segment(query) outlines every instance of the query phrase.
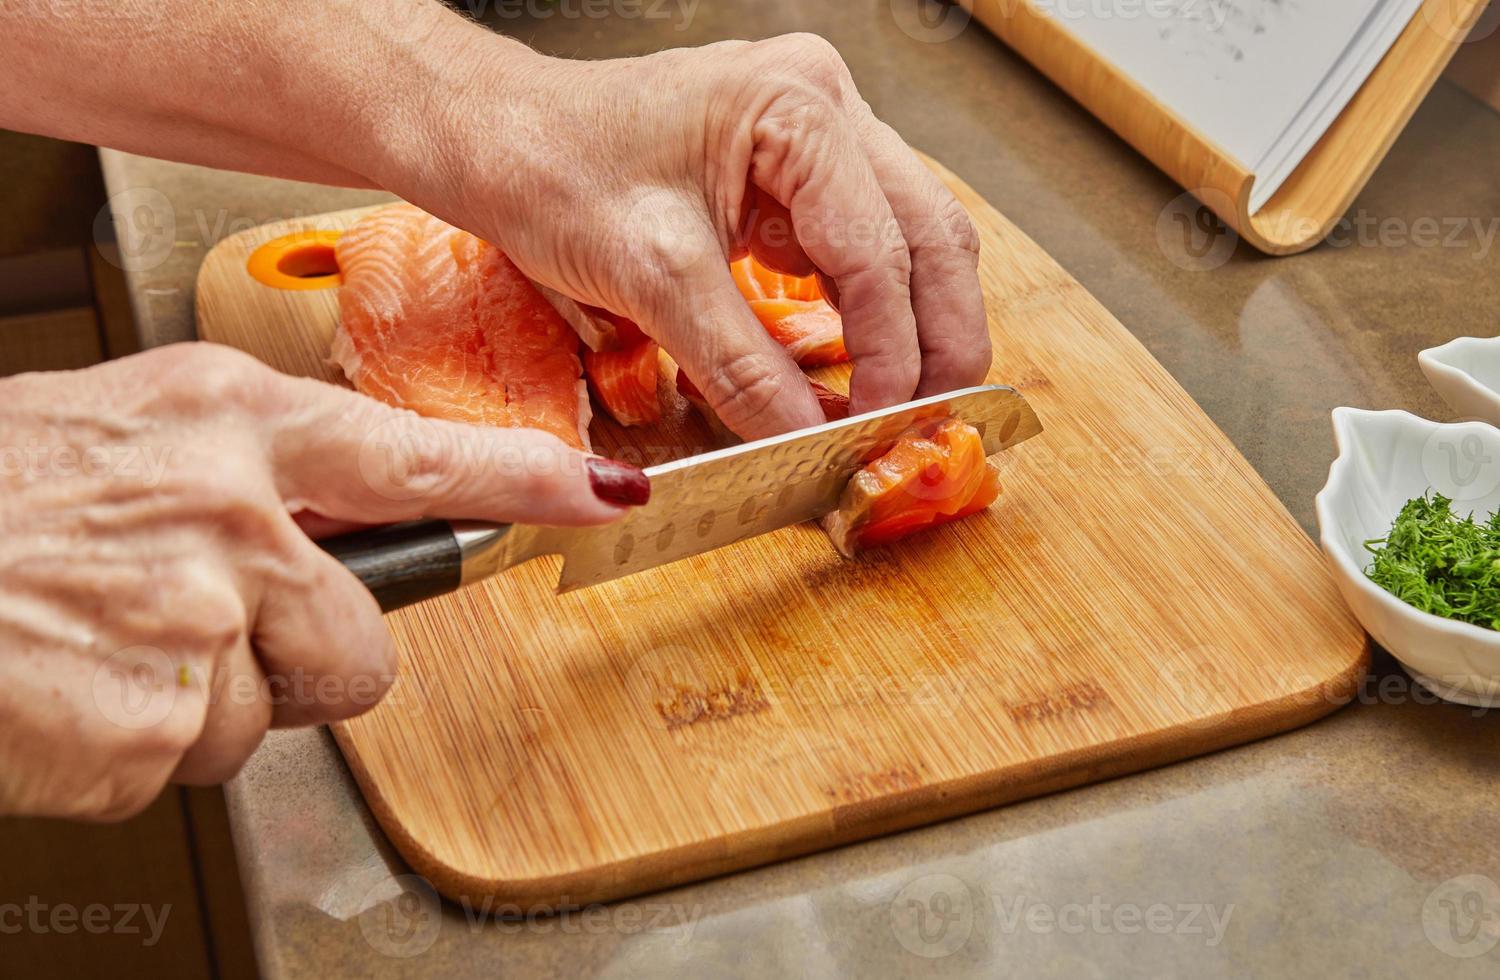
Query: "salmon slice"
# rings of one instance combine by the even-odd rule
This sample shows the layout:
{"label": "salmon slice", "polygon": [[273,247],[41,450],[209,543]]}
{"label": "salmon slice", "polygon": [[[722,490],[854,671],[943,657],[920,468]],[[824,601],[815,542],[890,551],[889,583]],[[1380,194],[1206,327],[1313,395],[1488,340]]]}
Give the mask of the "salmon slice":
{"label": "salmon slice", "polygon": [[339,294],[340,318],[330,354],[357,390],[383,402],[428,416],[484,425],[534,428],[554,434],[575,448],[587,449],[590,414],[576,334],[529,281],[499,249],[404,202],[369,214],[340,238],[335,250],[343,281]]}
{"label": "salmon slice", "polygon": [[849,357],[843,340],[841,315],[823,300],[812,302],[778,298],[751,301],[749,305],[770,335],[788,351],[799,366],[807,368],[827,366],[845,362]]}
{"label": "salmon slice", "polygon": [[[634,426],[658,422],[663,410],[657,392],[657,356],[659,349],[633,321],[598,307],[580,304],[544,288],[541,292],[584,342],[583,366],[594,395],[605,411],[621,425]],[[840,315],[823,299],[816,277],[793,277],[776,273],[748,257],[731,264],[731,273],[742,294],[767,331],[805,368],[846,362]]]}
{"label": "salmon slice", "polygon": [[802,367],[819,367],[848,361],[848,355],[844,345],[841,316],[827,301],[815,276],[796,277],[774,272],[748,256],[731,264],[731,272],[738,288],[765,328],[792,356]]}
{"label": "salmon slice", "polygon": [[[988,460],[977,428],[952,418],[928,420],[906,429],[890,448],[854,476],[846,486],[837,509],[824,517],[820,523],[843,556],[853,557],[862,550],[883,545],[986,509],[998,498],[1001,489],[996,468]],[[809,379],[828,422],[849,417],[849,397]],[[680,369],[676,380],[677,390],[709,420],[716,430],[721,429],[701,393]]]}
{"label": "salmon slice", "polygon": [[920,422],[901,435],[891,449],[856,475],[845,488],[838,509],[824,518],[823,526],[841,553],[851,557],[864,548],[881,546],[926,529],[976,513],[993,503],[1001,492],[997,469],[987,461],[980,435],[974,427],[954,418]]}
{"label": "salmon slice", "polygon": [[770,299],[789,299],[801,301],[821,301],[825,299],[816,276],[796,277],[772,271],[748,255],[731,264],[731,273],[741,293],[747,301]]}
{"label": "salmon slice", "polygon": [[622,425],[635,426],[660,421],[662,409],[657,390],[659,371],[659,346],[655,341],[644,340],[632,346],[616,351],[584,351],[583,356],[584,369],[595,396],[610,416]]}
{"label": "salmon slice", "polygon": [[538,285],[540,292],[584,342],[583,366],[594,395],[609,415],[622,425],[635,426],[659,421],[663,410],[657,394],[659,344],[649,340],[634,322],[602,308],[579,303],[553,290]]}
{"label": "salmon slice", "polygon": [[659,373],[659,344],[649,339],[633,321],[597,307],[580,307],[592,321],[609,324],[609,342],[607,346],[585,350],[583,356],[584,369],[595,396],[610,416],[622,425],[633,426],[653,423],[660,420],[662,411],[657,389]]}
{"label": "salmon slice", "polygon": [[[676,390],[698,412],[721,443],[727,445],[737,443],[740,438],[723,424],[708,404],[706,399],[680,367],[676,376]],[[818,381],[809,379],[811,385],[827,420],[843,419],[848,417],[848,397],[835,391]]]}
{"label": "salmon slice", "polygon": [[[847,418],[849,414],[849,398],[816,380],[808,379],[827,421]],[[701,413],[711,421],[716,422],[706,399],[680,367],[676,376],[676,390]]]}

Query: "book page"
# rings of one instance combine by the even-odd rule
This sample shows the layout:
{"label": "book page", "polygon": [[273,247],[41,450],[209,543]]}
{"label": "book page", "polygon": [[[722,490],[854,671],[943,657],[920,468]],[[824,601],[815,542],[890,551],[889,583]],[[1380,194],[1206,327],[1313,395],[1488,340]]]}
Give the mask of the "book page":
{"label": "book page", "polygon": [[1055,19],[1148,90],[1158,100],[1257,176],[1256,198],[1269,197],[1341,111],[1418,8],[1422,0],[1033,0],[1039,10]]}
{"label": "book page", "polygon": [[1256,213],[1290,175],[1337,119],[1400,36],[1420,8],[1423,0],[1387,0],[1382,9],[1376,11],[1319,91],[1289,128],[1284,136],[1257,165],[1257,178],[1249,204],[1251,213]]}

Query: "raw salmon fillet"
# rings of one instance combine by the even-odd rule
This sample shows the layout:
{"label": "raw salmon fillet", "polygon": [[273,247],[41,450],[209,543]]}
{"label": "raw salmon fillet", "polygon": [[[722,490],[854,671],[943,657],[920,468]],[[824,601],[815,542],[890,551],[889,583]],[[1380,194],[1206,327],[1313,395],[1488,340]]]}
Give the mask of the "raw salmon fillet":
{"label": "raw salmon fillet", "polygon": [[[503,427],[532,427],[553,433],[577,448],[588,448],[589,410],[584,368],[600,404],[623,425],[654,422],[662,415],[657,390],[659,348],[631,321],[588,306],[575,311],[608,340],[607,349],[582,352],[575,328],[497,248],[411,206],[400,204],[372,213],[339,239],[337,256],[343,282],[332,356],[357,389],[384,402],[429,416]],[[915,425],[850,481],[836,510],[822,522],[839,550],[847,556],[982,510],[999,495],[998,473],[987,461],[976,429],[948,418]],[[804,366],[846,361],[840,316],[823,298],[815,279],[779,275],[747,258],[731,265],[734,280],[766,328]],[[812,381],[828,419],[847,417],[848,397]],[[679,369],[676,388],[712,419],[703,397]]]}
{"label": "raw salmon fillet", "polygon": [[826,300],[815,276],[795,277],[775,272],[758,263],[753,257],[747,256],[731,264],[731,273],[741,293],[770,335],[785,347],[799,365],[805,367],[825,366],[848,361],[848,355],[844,344],[841,316]]}
{"label": "raw salmon fillet", "polygon": [[900,436],[892,448],[854,476],[843,493],[838,509],[824,518],[823,525],[841,553],[852,556],[864,548],[877,547],[937,525],[973,514],[990,506],[1001,493],[997,469],[988,462],[979,433],[974,427],[956,419],[942,419],[916,424]]}
{"label": "raw salmon fillet", "polygon": [[[978,429],[957,419],[932,419],[906,429],[888,449],[853,477],[843,492],[838,508],[824,517],[821,524],[841,553],[850,558],[865,548],[878,547],[938,525],[982,511],[997,499],[1001,489],[996,468],[987,459]],[[809,379],[827,421],[849,417],[849,397]],[[681,370],[675,379],[678,391],[713,423],[713,415],[702,395]]]}
{"label": "raw salmon fillet", "polygon": [[[634,322],[599,308],[582,306],[556,296],[549,298],[591,348],[583,353],[584,369],[596,399],[609,415],[625,426],[648,424],[661,419],[662,407],[657,392],[659,346],[648,339]],[[815,276],[795,277],[774,272],[747,256],[729,266],[737,287],[768,333],[804,368],[847,362],[840,315],[824,298]]]}
{"label": "raw salmon fillet", "polygon": [[335,249],[343,281],[340,291],[340,318],[331,354],[356,389],[388,404],[428,416],[485,425],[534,428],[554,434],[575,448],[588,449],[589,408],[575,333],[529,281],[499,249],[408,204],[397,204],[368,215],[341,237]]}
{"label": "raw salmon fillet", "polygon": [[[849,413],[849,398],[815,379],[808,379],[827,421],[831,421],[848,418]],[[712,421],[716,421],[706,399],[680,367],[677,372],[675,384],[678,392],[702,414]]]}
{"label": "raw salmon fillet", "polygon": [[608,414],[623,426],[636,426],[658,421],[663,413],[657,390],[659,371],[659,345],[654,341],[642,340],[619,350],[598,352],[586,350],[583,355],[585,372],[596,397]]}

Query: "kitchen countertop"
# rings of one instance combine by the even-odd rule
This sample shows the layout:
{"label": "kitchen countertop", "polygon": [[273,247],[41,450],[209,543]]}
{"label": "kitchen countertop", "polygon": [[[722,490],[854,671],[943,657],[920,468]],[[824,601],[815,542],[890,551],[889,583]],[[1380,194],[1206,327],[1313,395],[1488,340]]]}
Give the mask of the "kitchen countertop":
{"label": "kitchen countertop", "polygon": [[[544,974],[775,976],[1309,976],[1494,976],[1500,965],[1500,718],[1432,701],[1381,652],[1355,703],[1305,729],[1192,761],[585,912],[499,923],[433,900],[393,857],[326,731],[275,732],[227,791],[261,968],[270,977]],[[1050,252],[1151,350],[1234,441],[1304,527],[1313,532],[1313,499],[1334,453],[1328,415],[1333,406],[1400,407],[1440,420],[1449,414],[1417,370],[1416,351],[1459,335],[1495,332],[1487,310],[1500,309],[1500,117],[1445,82],[1434,90],[1335,236],[1335,244],[1279,261],[1205,238],[1191,245],[1178,235],[1179,189],[974,23],[910,20],[910,0],[590,3],[568,0],[516,19],[491,14],[498,26],[554,53],[587,58],[631,54],[728,37],[811,30],[836,43],[873,108],[913,144],[940,158]],[[193,275],[207,248],[224,236],[265,221],[370,203],[383,195],[256,178],[104,151],[105,178],[122,211],[169,235],[125,263],[145,345],[193,338]],[[661,16],[594,18],[601,9]]]}

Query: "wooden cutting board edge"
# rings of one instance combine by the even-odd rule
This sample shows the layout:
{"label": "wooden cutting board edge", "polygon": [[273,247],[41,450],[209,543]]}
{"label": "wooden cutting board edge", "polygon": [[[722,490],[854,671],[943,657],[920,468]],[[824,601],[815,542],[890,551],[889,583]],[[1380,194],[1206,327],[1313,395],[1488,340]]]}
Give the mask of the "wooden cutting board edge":
{"label": "wooden cutting board edge", "polygon": [[465,905],[483,905],[501,896],[506,907],[558,909],[569,907],[578,895],[585,904],[649,894],[680,885],[742,871],[836,847],[1155,768],[1284,733],[1324,718],[1351,700],[1369,666],[1369,643],[1343,673],[1275,701],[1233,710],[1210,723],[1178,726],[1033,762],[887,795],[803,818],[555,876],[500,880],[472,875],[442,860],[407,830],[358,755],[346,742],[342,724],[329,727],[375,818],[409,866],[448,899]]}
{"label": "wooden cutting board edge", "polygon": [[[405,860],[441,893],[457,901],[478,901],[499,896],[522,907],[557,903],[560,897],[603,902],[748,868],[1166,764],[1291,730],[1326,716],[1350,700],[1370,663],[1369,639],[1359,630],[1360,641],[1341,671],[1277,698],[1238,707],[1212,718],[953,779],[923,785],[773,824],[555,875],[506,880],[474,875],[439,858],[426,843],[410,833],[339,723],[330,728],[374,816]],[[243,250],[245,239],[258,243],[293,230],[333,225],[343,229],[373,206],[290,220],[245,231],[216,245],[203,262],[208,270],[222,254]],[[923,158],[960,197],[971,212],[983,209],[1038,251],[1043,251],[956,175],[924,154]],[[1053,261],[1050,271],[1058,286],[1091,296]],[[200,325],[205,322],[202,290],[194,299]],[[1120,333],[1149,357],[1140,341],[1121,327]],[[1280,507],[1288,523],[1296,526],[1289,513]]]}

